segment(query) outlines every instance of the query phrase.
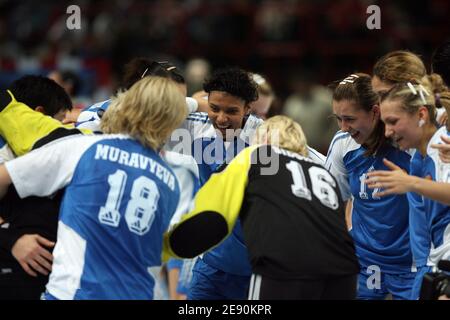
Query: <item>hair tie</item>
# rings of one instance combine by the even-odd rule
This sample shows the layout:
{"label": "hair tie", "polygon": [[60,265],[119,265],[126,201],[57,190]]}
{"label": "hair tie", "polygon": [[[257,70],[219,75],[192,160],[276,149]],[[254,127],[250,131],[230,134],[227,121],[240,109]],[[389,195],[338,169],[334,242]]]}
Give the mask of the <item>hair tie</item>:
{"label": "hair tie", "polygon": [[415,95],[417,95],[417,91],[411,82],[408,82],[407,85],[411,92]]}
{"label": "hair tie", "polygon": [[351,74],[351,75],[347,77],[339,83],[339,85],[344,84],[350,83],[354,83],[354,82],[358,77],[359,79],[359,76],[355,74]]}
{"label": "hair tie", "polygon": [[148,69],[147,67],[141,76],[141,79],[144,77],[148,70]]}
{"label": "hair tie", "polygon": [[267,81],[260,75],[255,73],[254,73],[252,77],[253,77],[254,82],[258,84],[259,85],[261,85]]}

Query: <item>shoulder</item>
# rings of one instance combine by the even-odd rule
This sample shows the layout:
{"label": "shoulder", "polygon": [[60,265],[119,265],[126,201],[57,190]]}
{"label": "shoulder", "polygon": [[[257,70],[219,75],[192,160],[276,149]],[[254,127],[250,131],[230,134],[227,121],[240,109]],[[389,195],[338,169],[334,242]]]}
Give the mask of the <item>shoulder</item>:
{"label": "shoulder", "polygon": [[190,113],[186,119],[187,121],[192,122],[202,123],[206,123],[210,122],[208,115],[208,113],[204,112],[192,112],[194,113]]}
{"label": "shoulder", "polygon": [[199,177],[199,173],[198,166],[195,160],[192,156],[178,153],[170,151],[164,151],[163,155],[162,157],[171,168],[175,170],[176,169],[185,170],[191,172],[194,176],[198,178]]}
{"label": "shoulder", "polygon": [[246,119],[244,130],[250,130],[255,129],[261,125],[264,121],[260,118],[252,114],[250,114]]}
{"label": "shoulder", "polygon": [[89,106],[82,111],[78,117],[77,122],[77,123],[81,123],[83,122],[96,120],[100,119],[103,113],[109,106],[111,102],[111,100],[106,100],[94,104],[90,106]]}
{"label": "shoulder", "polygon": [[328,157],[332,154],[339,152],[341,153],[342,157],[346,155],[349,152],[359,149],[361,146],[360,144],[356,143],[356,141],[352,138],[350,134],[346,132],[338,131],[333,138],[330,144],[330,145],[327,156]]}
{"label": "shoulder", "polygon": [[308,152],[308,157],[316,162],[322,164],[320,165],[324,165],[326,160],[326,157],[321,153],[313,148],[312,148],[309,146],[307,146]]}

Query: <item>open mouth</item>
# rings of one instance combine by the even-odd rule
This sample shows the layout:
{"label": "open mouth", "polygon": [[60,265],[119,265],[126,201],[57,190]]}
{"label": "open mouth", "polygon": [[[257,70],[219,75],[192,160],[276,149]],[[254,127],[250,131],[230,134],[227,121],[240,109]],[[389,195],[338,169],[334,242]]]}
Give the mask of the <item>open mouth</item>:
{"label": "open mouth", "polygon": [[226,126],[216,124],[216,129],[217,129],[224,135],[225,135],[227,130],[232,130],[232,127],[230,125],[226,125]]}

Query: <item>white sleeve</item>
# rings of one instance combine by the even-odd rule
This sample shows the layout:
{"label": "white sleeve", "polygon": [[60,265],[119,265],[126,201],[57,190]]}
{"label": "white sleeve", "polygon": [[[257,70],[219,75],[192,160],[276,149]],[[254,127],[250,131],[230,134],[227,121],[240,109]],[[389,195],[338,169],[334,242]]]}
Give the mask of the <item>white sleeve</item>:
{"label": "white sleeve", "polygon": [[439,156],[439,151],[431,147],[432,144],[439,144],[443,143],[440,136],[450,136],[447,132],[447,128],[445,126],[438,129],[432,137],[429,142],[427,146],[427,154],[430,159],[434,162],[435,170],[435,178],[437,182],[441,182],[450,183],[450,163],[446,163],[441,160]]}
{"label": "white sleeve", "polygon": [[308,157],[316,162],[322,164],[320,165],[324,165],[326,160],[326,158],[323,154],[318,151],[314,149],[309,146],[307,146],[308,152]]}
{"label": "white sleeve", "polygon": [[198,103],[195,99],[190,97],[186,97],[186,103],[188,111],[188,113],[192,113],[197,111],[198,107]]}
{"label": "white sleeve", "polygon": [[99,119],[93,119],[95,120],[91,120],[83,122],[79,122],[76,124],[76,128],[81,129],[87,129],[92,131],[93,132],[101,132],[101,128],[100,126],[101,120]]}
{"label": "white sleeve", "polygon": [[65,187],[71,180],[78,161],[86,149],[96,141],[95,137],[75,136],[56,140],[56,141],[32,151],[25,155],[5,163],[5,166],[18,193],[21,198],[33,195],[38,196],[48,196],[60,189]]}
{"label": "white sleeve", "polygon": [[0,164],[11,160],[15,158],[15,155],[9,145],[5,143],[0,149]]}
{"label": "white sleeve", "polygon": [[190,211],[193,207],[194,192],[195,192],[199,184],[198,179],[199,176],[198,167],[193,157],[180,154],[173,152],[165,152],[163,158],[169,165],[174,172],[179,183],[180,191],[180,199],[176,211],[171,220],[170,225],[179,222],[182,216]]}
{"label": "white sleeve", "polygon": [[343,200],[346,201],[351,198],[351,192],[348,179],[348,173],[343,161],[344,155],[344,147],[343,143],[345,140],[342,133],[338,132],[340,133],[336,134],[331,143],[328,152],[325,163],[325,167],[330,171],[337,181],[342,195]]}

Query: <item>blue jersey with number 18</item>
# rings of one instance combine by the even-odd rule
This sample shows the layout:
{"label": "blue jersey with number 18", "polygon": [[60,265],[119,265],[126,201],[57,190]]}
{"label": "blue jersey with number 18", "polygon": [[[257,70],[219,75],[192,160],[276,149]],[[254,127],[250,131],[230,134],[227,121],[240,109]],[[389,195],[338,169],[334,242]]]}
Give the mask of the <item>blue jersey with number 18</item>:
{"label": "blue jersey with number 18", "polygon": [[173,172],[154,150],[143,147],[138,141],[122,135],[104,135],[76,137],[58,140],[15,160],[8,162],[7,169],[18,192],[21,197],[32,195],[46,196],[61,188],[66,187],[59,218],[57,241],[53,254],[54,262],[47,289],[50,295],[59,299],[153,299],[154,276],[161,264],[162,237],[179,202],[179,186]]}

